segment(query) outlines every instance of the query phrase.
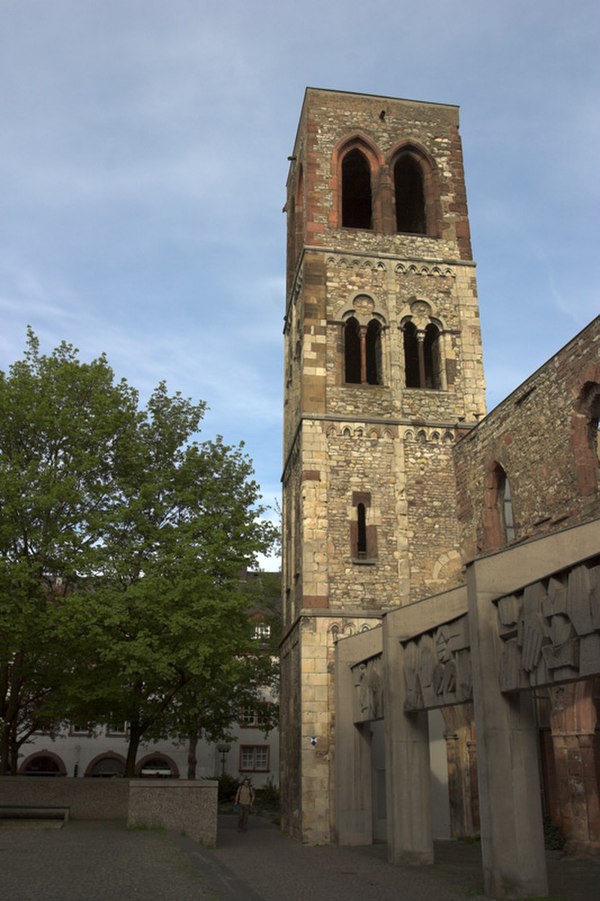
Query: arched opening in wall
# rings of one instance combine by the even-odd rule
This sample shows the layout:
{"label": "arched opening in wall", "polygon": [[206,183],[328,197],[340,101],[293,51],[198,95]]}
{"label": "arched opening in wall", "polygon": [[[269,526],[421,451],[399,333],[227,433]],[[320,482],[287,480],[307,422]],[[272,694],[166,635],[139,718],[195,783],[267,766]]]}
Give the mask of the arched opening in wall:
{"label": "arched opening in wall", "polygon": [[21,768],[20,772],[27,776],[52,777],[66,776],[66,769],[61,758],[53,753],[47,752],[32,755],[25,760]]}
{"label": "arched opening in wall", "polygon": [[600,437],[599,433],[600,415],[600,384],[593,382],[587,382],[581,393],[580,408],[588,418],[587,428],[588,440],[590,448],[600,461]]}
{"label": "arched opening in wall", "polygon": [[396,219],[396,227],[398,232],[417,234],[427,234],[427,226],[423,172],[421,164],[412,153],[406,152],[399,156],[394,166],[394,176]]}
{"label": "arched opening in wall", "polygon": [[438,328],[435,324],[431,323],[426,327],[423,344],[423,348],[425,375],[425,387],[439,390],[441,387],[441,364],[440,341],[440,332]]}
{"label": "arched opening in wall", "polygon": [[374,319],[369,322],[366,333],[366,368],[367,384],[376,385],[382,384],[382,361],[381,338],[381,324]]}
{"label": "arched opening in wall", "polygon": [[356,318],[352,317],[347,320],[344,329],[344,350],[345,382],[361,384],[361,344],[359,328],[359,324]]}
{"label": "arched opening in wall", "polygon": [[514,540],[516,536],[511,487],[508,477],[504,469],[500,464],[496,462],[491,473],[492,506],[494,513],[494,522],[490,524],[492,527],[487,541],[493,549],[501,547]]}
{"label": "arched opening in wall", "polygon": [[178,777],[179,773],[175,762],[165,754],[156,753],[143,758],[136,766],[136,775],[143,777]]}
{"label": "arched opening in wall", "polygon": [[367,326],[360,325],[356,317],[350,317],[346,322],[344,328],[344,377],[346,383],[378,385],[383,383],[382,374],[382,351],[381,342],[382,328],[380,323],[375,319],[370,320]]}
{"label": "arched opening in wall", "polygon": [[419,346],[418,345],[417,329],[413,322],[407,322],[404,327],[403,332],[405,375],[405,386],[408,388],[420,388]]}
{"label": "arched opening in wall", "polygon": [[125,760],[121,755],[117,755],[113,751],[98,757],[93,760],[88,767],[85,773],[86,777],[103,778],[123,777],[125,773]]}
{"label": "arched opening in wall", "polygon": [[356,148],[345,154],[342,163],[342,226],[364,229],[372,229],[372,195],[370,166],[364,154]]}
{"label": "arched opening in wall", "polygon": [[[577,479],[580,495],[584,497],[591,497],[599,490],[600,460],[600,435],[598,430],[600,419],[600,382],[595,379],[590,379],[584,383],[573,411],[571,422],[571,445],[573,453]],[[596,371],[600,370],[600,366],[596,366]]]}
{"label": "arched opening in wall", "polygon": [[377,527],[373,524],[367,525],[367,511],[371,506],[371,492],[352,492],[352,506],[356,511],[350,521],[350,551],[353,562],[373,563],[378,556],[377,547]]}

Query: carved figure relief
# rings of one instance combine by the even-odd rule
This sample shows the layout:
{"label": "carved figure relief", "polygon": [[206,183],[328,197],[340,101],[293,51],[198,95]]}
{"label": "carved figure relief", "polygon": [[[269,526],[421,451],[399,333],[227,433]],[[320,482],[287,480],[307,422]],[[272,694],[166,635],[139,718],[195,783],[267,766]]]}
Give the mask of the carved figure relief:
{"label": "carved figure relief", "polygon": [[383,688],[381,676],[381,666],[382,656],[378,655],[360,663],[352,668],[355,689],[354,708],[354,722],[365,722],[383,718]]}
{"label": "carved figure relief", "polygon": [[549,686],[600,674],[600,556],[526,587],[522,592],[500,598],[496,603],[499,633],[503,643],[500,674],[500,683],[503,691],[514,691],[539,686]]}
{"label": "carved figure relief", "polygon": [[468,701],[472,699],[472,683],[468,618],[464,615],[429,632],[402,643],[405,651],[404,664],[404,673],[406,693],[405,709],[414,711],[435,708]]}

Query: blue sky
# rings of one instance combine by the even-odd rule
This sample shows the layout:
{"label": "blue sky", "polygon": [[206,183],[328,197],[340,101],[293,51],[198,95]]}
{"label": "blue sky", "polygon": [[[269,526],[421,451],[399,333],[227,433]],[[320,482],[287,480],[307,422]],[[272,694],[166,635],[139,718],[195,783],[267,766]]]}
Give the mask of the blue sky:
{"label": "blue sky", "polygon": [[600,137],[600,8],[595,0],[431,0],[421,4],[384,0],[371,7],[353,0],[251,0],[0,0],[0,369],[23,354],[26,325],[32,324],[47,352],[63,338],[75,344],[86,359],[105,351],[113,368],[146,395],[159,380],[210,406],[203,433],[246,442],[267,502],[278,496],[281,461],[282,318],[284,310],[285,180],[305,87],[310,86],[459,104],[474,252],[476,259],[490,409],[598,313],[600,180],[596,172]]}

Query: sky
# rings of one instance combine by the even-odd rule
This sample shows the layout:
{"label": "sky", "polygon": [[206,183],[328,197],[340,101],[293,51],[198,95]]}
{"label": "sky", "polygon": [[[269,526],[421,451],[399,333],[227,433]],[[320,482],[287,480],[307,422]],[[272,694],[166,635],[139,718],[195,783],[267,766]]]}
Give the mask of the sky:
{"label": "sky", "polygon": [[124,376],[146,398],[158,382],[208,405],[201,438],[221,434],[229,444],[244,440],[267,504],[280,495],[285,243],[285,182],[305,88],[311,86],[459,105],[473,247],[477,270],[485,364],[490,409],[599,313],[600,274],[598,148],[600,144],[600,7],[596,0],[412,0],[382,0],[370,6],[356,0],[35,0],[0,0],[0,370],[22,356],[28,323],[48,353],[63,339],[75,345],[85,361],[105,352],[118,378]]}

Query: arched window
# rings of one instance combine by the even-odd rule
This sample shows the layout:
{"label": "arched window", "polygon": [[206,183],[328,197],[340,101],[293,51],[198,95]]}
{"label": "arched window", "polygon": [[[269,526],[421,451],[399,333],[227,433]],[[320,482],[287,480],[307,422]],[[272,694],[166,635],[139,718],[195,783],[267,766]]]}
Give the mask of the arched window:
{"label": "arched window", "polygon": [[89,777],[100,778],[104,778],[123,777],[125,773],[125,758],[112,752],[108,752],[107,754],[99,756],[92,761],[88,767],[85,775]]}
{"label": "arched window", "polygon": [[405,375],[405,385],[409,388],[421,388],[419,368],[419,344],[417,336],[417,329],[413,322],[408,322],[404,327],[403,333],[404,343]]}
{"label": "arched window", "polygon": [[[600,382],[593,378],[585,382],[581,390],[573,412],[571,424],[571,444],[574,456],[579,491],[582,496],[592,496],[598,491],[600,471],[600,434],[598,430],[600,421]],[[595,369],[600,370],[600,365]]]}
{"label": "arched window", "polygon": [[348,383],[361,383],[361,345],[359,331],[359,323],[353,316],[347,320],[344,329],[344,349],[345,371],[345,381]]}
{"label": "arched window", "polygon": [[516,529],[513,508],[511,487],[506,472],[500,463],[496,462],[488,469],[486,484],[486,494],[484,516],[485,545],[487,550],[496,550],[515,540],[516,536]]}
{"label": "arched window", "polygon": [[372,229],[372,204],[371,175],[369,163],[363,153],[355,148],[346,154],[342,162],[342,226],[364,229]]}
{"label": "arched window", "polygon": [[361,325],[355,317],[350,317],[346,322],[344,328],[344,371],[346,383],[379,385],[383,383],[382,375],[381,324],[375,319],[370,320],[367,326]]}
{"label": "arched window", "polygon": [[438,390],[442,387],[441,369],[442,365],[440,346],[440,329],[433,323],[429,323],[423,331],[419,331],[413,322],[409,321],[403,326],[404,339],[405,385],[409,388],[426,388]]}
{"label": "arched window", "polygon": [[425,373],[425,387],[433,389],[441,389],[441,364],[439,343],[440,333],[438,328],[435,324],[431,323],[425,328],[425,335],[423,343],[423,350]]}
{"label": "arched window", "polygon": [[350,522],[350,547],[352,560],[356,563],[363,562],[369,564],[374,562],[378,555],[377,544],[377,527],[373,524],[367,524],[368,510],[371,506],[371,492],[352,492],[352,506],[356,511]]}
{"label": "arched window", "polygon": [[394,167],[394,175],[396,222],[397,231],[416,234],[427,234],[427,225],[423,173],[421,165],[412,153],[406,153],[399,155]]}
{"label": "arched window", "polygon": [[509,542],[514,540],[516,536],[512,504],[512,499],[509,481],[503,469],[499,468],[497,490],[497,504],[501,525],[504,535],[505,541]]}
{"label": "arched window", "polygon": [[381,342],[381,325],[377,320],[373,319],[369,323],[367,327],[366,338],[366,379],[368,384],[377,385],[382,383],[382,365]]}
{"label": "arched window", "polygon": [[66,776],[66,770],[62,759],[57,755],[52,752],[33,753],[21,766],[21,773],[27,776],[53,777]]}

